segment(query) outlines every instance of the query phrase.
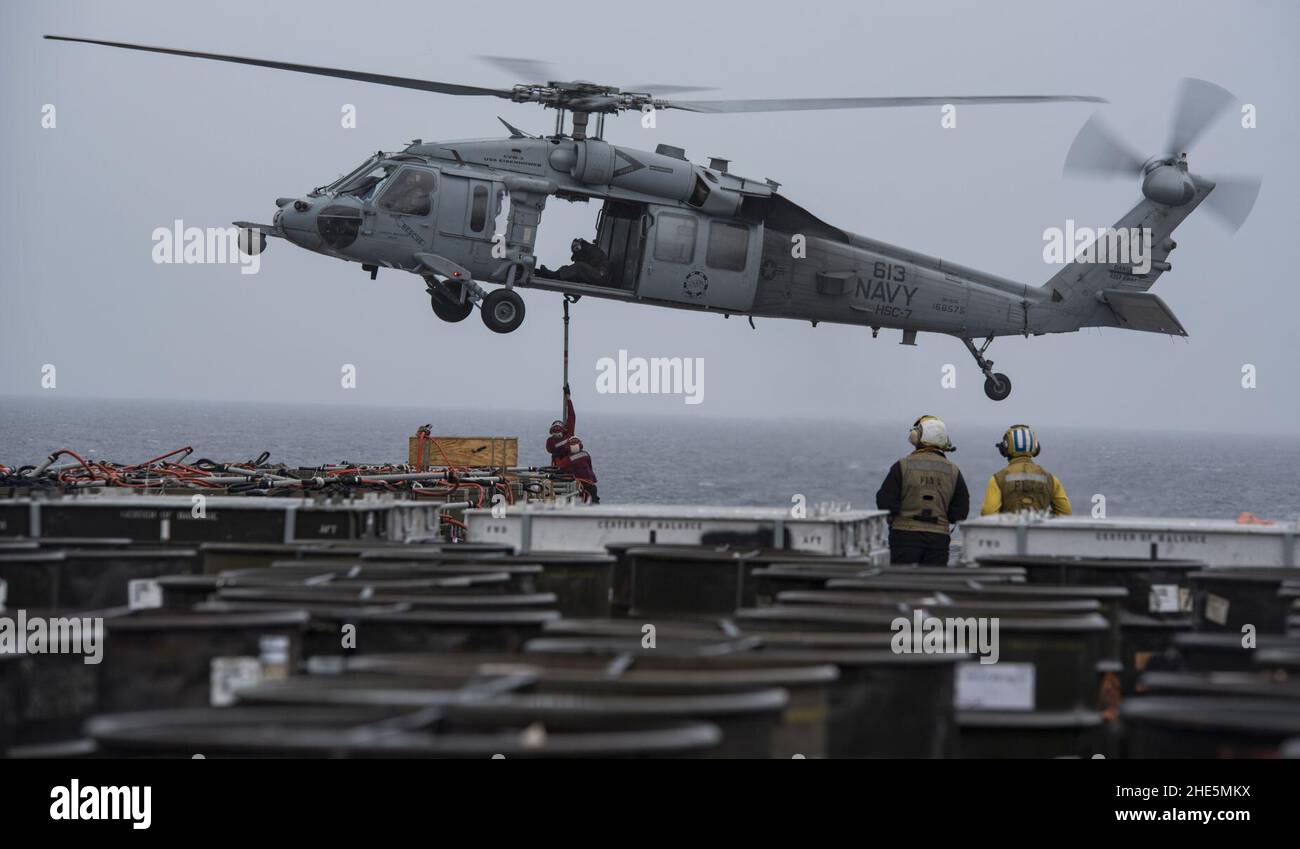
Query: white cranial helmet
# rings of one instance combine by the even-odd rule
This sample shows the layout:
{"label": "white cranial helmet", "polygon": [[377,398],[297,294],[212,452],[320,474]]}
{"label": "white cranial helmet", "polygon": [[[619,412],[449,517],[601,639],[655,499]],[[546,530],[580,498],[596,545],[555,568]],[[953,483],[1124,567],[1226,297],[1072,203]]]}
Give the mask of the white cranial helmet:
{"label": "white cranial helmet", "polygon": [[931,447],[946,451],[954,450],[954,446],[951,444],[945,423],[937,417],[926,415],[918,418],[909,434],[909,442],[917,447]]}

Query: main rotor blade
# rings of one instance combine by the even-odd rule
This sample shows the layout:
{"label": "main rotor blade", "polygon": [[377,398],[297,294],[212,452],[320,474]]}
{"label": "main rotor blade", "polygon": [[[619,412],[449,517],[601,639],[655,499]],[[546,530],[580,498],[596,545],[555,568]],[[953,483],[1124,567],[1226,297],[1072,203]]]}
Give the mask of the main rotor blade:
{"label": "main rotor blade", "polygon": [[488,55],[478,55],[478,59],[508,74],[513,78],[528,83],[544,83],[555,80],[560,80],[561,76],[553,63],[534,59]]}
{"label": "main rotor blade", "polygon": [[1249,216],[1257,199],[1262,183],[1262,178],[1235,176],[1211,177],[1217,185],[1204,202],[1205,207],[1231,232],[1236,232]]}
{"label": "main rotor blade", "polygon": [[649,93],[654,94],[677,94],[698,91],[707,91],[714,90],[713,87],[697,86],[663,85],[662,84],[649,84],[627,85],[621,86],[621,90],[627,92]]}
{"label": "main rotor blade", "polygon": [[1069,95],[1035,95],[1031,96],[967,96],[945,97],[870,97],[770,99],[691,101],[673,101],[659,104],[660,108],[672,108],[704,113],[742,113],[877,108],[911,106],[1026,104],[1061,102],[1088,102],[1103,103],[1108,101],[1100,97]]}
{"label": "main rotor blade", "polygon": [[1098,115],[1094,114],[1080,129],[1073,142],[1064,163],[1063,173],[1081,176],[1136,176],[1140,174],[1145,161],[1125,143],[1120,140]]}
{"label": "main rotor blade", "polygon": [[45,35],[46,39],[99,45],[112,47],[234,63],[324,76],[452,95],[477,96],[490,96],[511,99],[513,91],[455,84],[317,66],[265,60],[235,56],[99,40],[51,35]]}
{"label": "main rotor blade", "polygon": [[1189,150],[1195,141],[1222,111],[1228,107],[1235,99],[1232,94],[1219,86],[1203,80],[1185,77],[1181,82],[1176,106],[1174,111],[1168,139],[1164,153],[1178,155]]}

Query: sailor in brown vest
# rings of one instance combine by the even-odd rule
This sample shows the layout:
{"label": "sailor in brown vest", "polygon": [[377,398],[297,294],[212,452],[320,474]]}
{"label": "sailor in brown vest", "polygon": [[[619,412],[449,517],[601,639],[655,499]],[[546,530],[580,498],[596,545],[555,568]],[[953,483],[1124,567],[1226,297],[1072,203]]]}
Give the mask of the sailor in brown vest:
{"label": "sailor in brown vest", "polygon": [[916,450],[893,465],[876,495],[877,508],[889,511],[891,564],[947,565],[950,545],[950,526],[966,518],[970,507],[969,491],[959,469],[944,454],[955,450],[942,419],[926,415],[916,420],[907,438]]}
{"label": "sailor in brown vest", "polygon": [[1030,426],[1017,423],[1009,428],[997,446],[1001,454],[1008,459],[1008,464],[990,478],[980,515],[1032,511],[1040,514],[1069,515],[1073,512],[1066,491],[1058,479],[1033,460],[1041,452],[1041,446]]}

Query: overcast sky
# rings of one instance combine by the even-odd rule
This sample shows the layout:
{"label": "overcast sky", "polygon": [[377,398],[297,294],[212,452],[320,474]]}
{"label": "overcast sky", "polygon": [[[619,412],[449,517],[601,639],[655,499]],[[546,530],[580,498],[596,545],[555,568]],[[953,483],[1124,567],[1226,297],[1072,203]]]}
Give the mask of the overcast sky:
{"label": "overcast sky", "polygon": [[[553,113],[492,99],[458,98],[268,70],[41,40],[44,32],[121,40],[500,87],[519,82],[473,58],[482,53],[557,61],[571,78],[712,86],[711,97],[1081,93],[1108,97],[1113,103],[961,108],[956,130],[943,130],[933,108],[732,116],[663,112],[652,131],[628,115],[609,124],[608,140],[647,150],[664,141],[684,147],[694,161],[727,156],[738,174],[779,180],[786,195],[837,226],[1038,286],[1053,274],[1041,257],[1045,227],[1111,225],[1140,198],[1138,183],[1064,180],[1060,168],[1075,133],[1096,107],[1144,154],[1160,154],[1173,93],[1183,75],[1216,81],[1258,109],[1258,128],[1244,131],[1230,113],[1193,149],[1193,171],[1264,174],[1264,187],[1251,219],[1233,236],[1198,211],[1177,231],[1173,268],[1154,288],[1191,332],[1188,340],[1113,330],[996,341],[990,355],[1016,385],[1009,402],[989,402],[969,354],[951,337],[922,334],[917,348],[901,347],[898,332],[760,319],[755,332],[741,319],[585,299],[573,308],[572,384],[585,410],[693,415],[798,415],[891,423],[931,411],[955,420],[1300,434],[1299,243],[1295,233],[1299,5],[1289,2],[1036,2],[640,3],[248,2],[6,2],[0,10],[3,193],[0,197],[0,395],[39,395],[42,365],[56,365],[59,396],[248,399],[552,409],[560,380],[560,296],[526,291],[527,320],[513,335],[492,335],[476,317],[452,326],[433,317],[418,277],[388,270],[372,282],[356,266],[272,240],[256,276],[232,266],[153,264],[151,233],[177,219],[202,227],[271,219],[275,197],[299,195],[349,169],[375,149],[398,149],[408,141],[498,136],[498,114],[529,132],[550,131]],[[705,358],[705,402],[689,407],[682,398],[595,394],[596,361],[622,348],[634,355]],[[590,234],[596,209],[552,200],[542,223],[541,261],[560,264],[573,234]],[[343,363],[357,366],[357,389],[339,386]],[[946,363],[957,365],[957,388],[940,387]],[[356,129],[340,126],[344,103],[357,109]],[[1245,363],[1256,367],[1257,389],[1240,386]],[[55,105],[57,127],[41,128],[43,105]]]}

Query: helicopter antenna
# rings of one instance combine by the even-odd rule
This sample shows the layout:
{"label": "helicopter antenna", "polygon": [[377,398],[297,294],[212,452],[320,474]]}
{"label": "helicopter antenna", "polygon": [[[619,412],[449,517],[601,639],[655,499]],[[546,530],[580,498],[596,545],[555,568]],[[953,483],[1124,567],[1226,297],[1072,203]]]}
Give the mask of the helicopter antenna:
{"label": "helicopter antenna", "polygon": [[508,122],[503,118],[498,115],[498,120],[503,124],[510,133],[510,138],[530,138],[530,136]]}

